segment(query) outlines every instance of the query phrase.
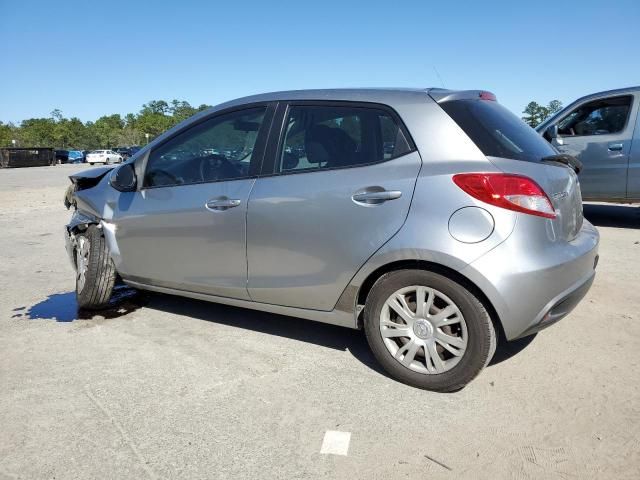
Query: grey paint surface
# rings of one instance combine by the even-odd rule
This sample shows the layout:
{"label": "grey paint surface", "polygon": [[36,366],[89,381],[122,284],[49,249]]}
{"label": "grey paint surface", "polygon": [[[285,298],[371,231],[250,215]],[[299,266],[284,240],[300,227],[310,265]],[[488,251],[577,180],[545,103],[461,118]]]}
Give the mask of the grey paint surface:
{"label": "grey paint surface", "polygon": [[580,159],[584,167],[580,175],[582,193],[585,200],[617,201],[632,201],[640,199],[640,177],[638,173],[640,165],[640,129],[638,129],[640,102],[640,86],[597,93],[580,98],[535,128],[541,135],[548,127],[561,121],[577,108],[592,101],[626,95],[632,96],[632,103],[627,123],[622,131],[610,134],[575,136],[562,136],[552,142],[560,152],[573,155]]}
{"label": "grey paint surface", "polygon": [[[143,173],[144,158],[152,148],[190,124],[224,109],[259,102],[307,100],[348,100],[389,105],[401,116],[419,151],[400,158],[370,166],[331,171],[260,177],[247,180],[145,190],[122,194],[111,188],[106,177],[97,187],[77,193],[79,208],[101,218],[114,261],[124,280],[139,287],[353,327],[358,327],[358,291],[377,269],[398,261],[425,261],[456,272],[474,284],[490,302],[510,340],[530,330],[555,303],[582,290],[592,280],[598,243],[597,231],[582,219],[579,184],[570,168],[497,158],[487,158],[425,90],[380,90],[283,91],[241,99],[215,107],[170,130],[133,158],[139,177]],[[504,172],[528,175],[547,192],[559,216],[549,219],[516,213],[475,200],[455,185],[451,175],[463,172]],[[482,207],[494,218],[495,226],[485,240],[470,243],[454,240],[449,231],[450,217],[465,207]],[[370,185],[403,192],[400,198],[375,206],[356,205],[350,196]],[[242,200],[240,206],[223,212],[209,212],[203,205],[209,198],[223,195]]]}
{"label": "grey paint surface", "polygon": [[[373,254],[401,228],[408,214],[417,175],[421,165],[419,154],[415,152],[397,159],[370,166],[259,178],[252,193],[247,221],[247,254],[249,269],[248,288],[251,299],[258,302],[327,311],[332,309],[350,280],[369,257]],[[352,197],[356,192],[372,187],[402,192],[401,198],[374,205],[364,205],[353,201]]]}
{"label": "grey paint surface", "polygon": [[[120,194],[113,208],[113,216],[108,221],[117,226],[116,242],[120,256],[116,265],[122,276],[148,279],[159,285],[208,294],[248,299],[246,287],[246,237],[245,222],[249,195],[255,179],[148,189]],[[204,206],[208,201],[222,197],[240,200],[239,206],[222,211],[211,211]]]}
{"label": "grey paint surface", "polygon": [[[636,119],[632,144],[631,145],[629,163],[629,169],[627,177],[627,195],[629,199],[640,199],[640,114],[638,114]],[[636,102],[639,113],[640,111],[640,92],[636,94]]]}

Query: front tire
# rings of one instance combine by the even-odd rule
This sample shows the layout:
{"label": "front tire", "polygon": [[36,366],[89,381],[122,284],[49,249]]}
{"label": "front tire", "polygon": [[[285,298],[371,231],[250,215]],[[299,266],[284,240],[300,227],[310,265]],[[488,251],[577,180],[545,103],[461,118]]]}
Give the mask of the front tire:
{"label": "front tire", "polygon": [[489,362],[496,349],[496,332],[487,309],[475,295],[462,285],[441,274],[422,270],[398,270],[383,275],[373,286],[366,300],[364,326],[367,339],[375,357],[390,375],[402,382],[419,388],[441,392],[451,392],[461,389],[477,376]]}
{"label": "front tire", "polygon": [[76,297],[79,309],[100,309],[108,306],[112,293],[116,277],[116,272],[108,251],[104,237],[101,231],[93,224],[85,231],[76,236],[77,246],[75,251],[76,267]]}

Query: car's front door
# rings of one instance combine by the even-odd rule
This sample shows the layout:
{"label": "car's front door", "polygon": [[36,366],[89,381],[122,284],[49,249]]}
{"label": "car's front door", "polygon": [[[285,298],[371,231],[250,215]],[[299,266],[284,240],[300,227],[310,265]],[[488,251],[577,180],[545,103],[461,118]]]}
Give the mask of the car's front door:
{"label": "car's front door", "polygon": [[[631,123],[635,123],[635,127],[631,147],[629,159],[629,168],[627,184],[627,199],[631,201],[640,201],[640,108],[636,107],[632,113],[630,121]],[[636,106],[640,101],[640,92],[634,94]]]}
{"label": "car's front door", "polygon": [[603,199],[625,199],[626,193],[629,159],[634,123],[629,121],[632,110],[638,110],[631,95],[624,95],[589,101],[578,106],[558,122],[558,137],[553,144],[561,151],[578,157],[583,164],[583,170],[579,175],[583,198],[592,200]]}
{"label": "car's front door", "polygon": [[370,256],[398,231],[406,219],[421,161],[395,114],[385,107],[358,104],[314,102],[288,105],[287,110],[275,118],[283,118],[281,140],[270,144],[264,167],[271,163],[270,176],[263,176],[257,180],[250,197],[247,219],[248,288],[252,301],[326,311],[333,309],[348,282]]}
{"label": "car's front door", "polygon": [[256,106],[251,108],[217,114],[186,128],[152,150],[149,154],[139,191],[121,194],[114,212],[115,233],[121,261],[118,269],[123,278],[142,283],[221,296],[247,299],[246,228],[245,224],[248,198],[263,155],[268,123],[265,118],[271,115],[271,106]]}

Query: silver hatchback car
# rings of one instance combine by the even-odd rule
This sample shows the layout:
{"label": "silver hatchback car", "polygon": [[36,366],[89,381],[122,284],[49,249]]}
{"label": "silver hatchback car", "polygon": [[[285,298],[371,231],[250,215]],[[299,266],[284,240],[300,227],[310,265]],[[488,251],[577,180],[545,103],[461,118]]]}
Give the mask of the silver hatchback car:
{"label": "silver hatchback car", "polygon": [[496,102],[494,94],[482,91],[364,89],[296,91],[259,95],[228,102],[194,116],[161,136],[119,167],[91,169],[73,177],[65,202],[76,209],[66,229],[67,248],[76,271],[77,299],[81,308],[97,309],[108,305],[117,276],[132,287],[255,309],[364,330],[375,357],[392,376],[405,383],[436,391],[454,391],[466,385],[487,365],[493,355],[498,337],[510,340],[531,334],[566,316],[586,294],[595,275],[599,234],[583,217],[579,184],[571,158],[558,153],[537,133]]}

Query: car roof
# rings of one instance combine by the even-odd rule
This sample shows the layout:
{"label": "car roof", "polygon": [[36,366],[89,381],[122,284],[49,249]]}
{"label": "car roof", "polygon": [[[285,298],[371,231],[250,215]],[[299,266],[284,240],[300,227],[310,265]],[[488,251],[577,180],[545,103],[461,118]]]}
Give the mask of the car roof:
{"label": "car roof", "polygon": [[640,92],[640,86],[632,86],[634,87],[629,87],[598,92],[587,95],[579,98],[571,103],[583,102],[581,101],[592,99],[596,99],[604,96],[617,95],[621,95],[631,93]]}
{"label": "car roof", "polygon": [[211,110],[218,110],[246,104],[275,101],[296,100],[302,101],[323,100],[345,100],[382,103],[386,103],[403,98],[412,97],[418,94],[424,95],[430,89],[424,88],[336,88],[334,89],[315,89],[297,90],[279,91],[264,93],[238,98],[213,107]]}

